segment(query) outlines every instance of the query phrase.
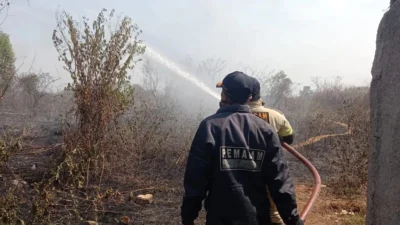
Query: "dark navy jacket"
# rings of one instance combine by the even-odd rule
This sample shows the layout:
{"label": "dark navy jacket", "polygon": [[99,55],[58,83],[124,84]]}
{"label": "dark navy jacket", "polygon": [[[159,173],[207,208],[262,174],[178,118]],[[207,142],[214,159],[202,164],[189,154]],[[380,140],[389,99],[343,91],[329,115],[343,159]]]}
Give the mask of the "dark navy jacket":
{"label": "dark navy jacket", "polygon": [[192,224],[197,217],[202,206],[202,202],[205,198],[205,208],[207,212],[207,225],[270,225],[269,208],[270,206],[266,191],[267,184],[273,199],[284,222],[289,225],[303,224],[299,217],[294,188],[282,150],[279,138],[273,127],[263,120],[252,114],[249,105],[233,105],[220,108],[217,113],[203,120],[196,133],[190,150],[184,180],[184,186],[185,192],[181,209],[182,224]]}

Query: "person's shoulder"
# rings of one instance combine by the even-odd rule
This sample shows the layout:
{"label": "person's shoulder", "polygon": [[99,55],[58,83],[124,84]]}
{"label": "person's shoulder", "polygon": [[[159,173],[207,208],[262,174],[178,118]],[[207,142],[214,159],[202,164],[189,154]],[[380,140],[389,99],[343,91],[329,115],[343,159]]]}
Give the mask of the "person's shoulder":
{"label": "person's shoulder", "polygon": [[273,112],[279,115],[279,114],[283,116],[284,116],[284,113],[281,111],[277,109],[268,107],[263,107],[264,109],[270,112]]}
{"label": "person's shoulder", "polygon": [[217,124],[226,119],[231,113],[225,112],[221,112],[219,113],[215,113],[210,115],[205,118],[200,122],[200,126],[210,125],[213,124]]}
{"label": "person's shoulder", "polygon": [[263,107],[263,112],[266,112],[268,115],[269,121],[275,121],[275,123],[280,124],[286,124],[288,126],[290,124],[289,121],[283,113],[283,112],[280,111],[276,109],[272,108]]}
{"label": "person's shoulder", "polygon": [[219,112],[212,114],[203,119],[202,121],[206,122],[218,120],[226,117],[230,115],[232,113],[226,112]]}
{"label": "person's shoulder", "polygon": [[255,115],[251,113],[250,112],[247,116],[253,121],[253,126],[257,126],[258,128],[263,130],[263,131],[268,133],[271,132],[275,131],[275,130],[272,125],[267,122],[263,119],[258,116]]}
{"label": "person's shoulder", "polygon": [[284,120],[288,120],[287,119],[284,113],[281,111],[274,108],[270,108],[264,107],[265,111],[269,113],[270,117],[273,117]]}

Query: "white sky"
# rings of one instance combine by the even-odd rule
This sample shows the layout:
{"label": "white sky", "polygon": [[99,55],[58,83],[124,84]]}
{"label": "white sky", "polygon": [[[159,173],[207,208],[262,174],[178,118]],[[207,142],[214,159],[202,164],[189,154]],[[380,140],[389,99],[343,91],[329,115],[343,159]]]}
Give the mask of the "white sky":
{"label": "white sky", "polygon": [[169,58],[181,63],[188,54],[198,61],[211,57],[228,60],[230,70],[237,70],[240,63],[256,68],[267,67],[272,70],[284,70],[294,81],[308,85],[311,76],[342,76],[346,84],[364,85],[369,83],[371,77],[370,72],[375,49],[375,41],[378,24],[389,4],[389,0],[256,0],[249,1],[237,0],[205,0],[201,1],[187,0],[150,0],[146,1],[130,0],[74,0],[28,0],[14,0],[7,19],[1,28],[4,32],[9,33],[19,63],[26,62],[21,70],[27,70],[31,65],[33,57],[36,55],[33,65],[34,69],[41,69],[61,78],[63,83],[68,82],[69,76],[63,70],[52,42],[52,32],[55,27],[55,15],[57,10],[65,10],[74,16],[95,16],[102,8],[113,9],[130,17],[143,31],[142,39]]}

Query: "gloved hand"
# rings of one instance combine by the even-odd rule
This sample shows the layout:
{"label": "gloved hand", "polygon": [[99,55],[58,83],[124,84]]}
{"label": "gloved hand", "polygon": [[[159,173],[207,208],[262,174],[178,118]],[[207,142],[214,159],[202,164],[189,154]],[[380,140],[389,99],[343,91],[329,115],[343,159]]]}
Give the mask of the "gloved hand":
{"label": "gloved hand", "polygon": [[194,221],[184,220],[182,220],[182,225],[194,225]]}
{"label": "gloved hand", "polygon": [[304,221],[300,219],[299,220],[296,225],[304,225]]}

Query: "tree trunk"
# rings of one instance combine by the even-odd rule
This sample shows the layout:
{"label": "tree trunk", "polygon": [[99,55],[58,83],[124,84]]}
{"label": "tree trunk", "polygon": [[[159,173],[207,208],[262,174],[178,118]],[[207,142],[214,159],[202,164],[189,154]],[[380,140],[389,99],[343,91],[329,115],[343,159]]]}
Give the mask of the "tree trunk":
{"label": "tree trunk", "polygon": [[400,224],[400,137],[400,30],[400,3],[391,0],[391,6],[389,10],[383,17],[379,26],[377,36],[375,57],[372,68],[371,96],[371,120],[372,124],[371,135],[371,147],[369,157],[368,186],[368,197],[366,225],[396,225]]}

